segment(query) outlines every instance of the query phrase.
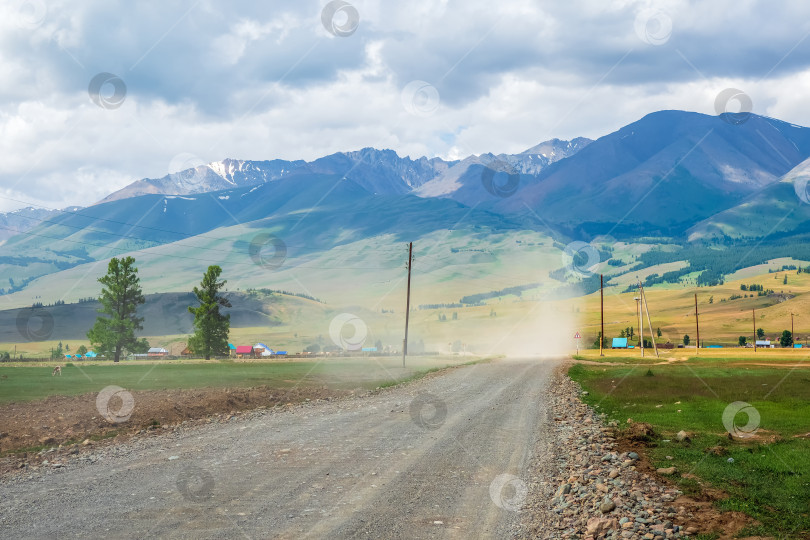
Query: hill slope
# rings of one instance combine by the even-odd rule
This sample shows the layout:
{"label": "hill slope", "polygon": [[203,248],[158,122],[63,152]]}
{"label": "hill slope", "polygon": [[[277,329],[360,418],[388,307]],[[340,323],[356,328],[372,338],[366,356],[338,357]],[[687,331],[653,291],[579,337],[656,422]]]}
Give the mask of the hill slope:
{"label": "hill slope", "polygon": [[757,238],[768,236],[784,236],[810,232],[810,192],[807,187],[810,182],[810,158],[798,165],[782,177],[779,181],[765,187],[739,204],[698,223],[689,230],[689,240],[696,240],[717,237],[724,237],[738,238],[742,237]]}
{"label": "hill slope", "polygon": [[526,205],[545,219],[582,233],[598,234],[611,231],[615,234],[627,230],[637,233],[648,234],[662,231],[680,233],[700,220],[732,207],[749,195],[774,182],[810,155],[810,129],[755,115],[742,125],[732,125],[721,118],[679,111],[661,111],[647,116],[590,144],[579,152],[550,166],[540,173],[536,181],[495,205],[496,210],[505,213],[526,212]]}

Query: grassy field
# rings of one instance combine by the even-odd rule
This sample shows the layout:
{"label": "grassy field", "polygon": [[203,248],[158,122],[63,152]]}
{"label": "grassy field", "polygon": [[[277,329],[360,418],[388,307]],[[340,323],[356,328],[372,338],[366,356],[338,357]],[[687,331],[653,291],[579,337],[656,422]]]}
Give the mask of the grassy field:
{"label": "grassy field", "polygon": [[0,365],[0,403],[42,399],[52,395],[78,395],[99,390],[109,385],[116,385],[131,390],[150,390],[216,387],[247,387],[264,385],[283,389],[298,386],[315,386],[333,389],[371,389],[381,386],[389,386],[418,376],[426,372],[471,361],[471,357],[409,357],[405,369],[399,356],[374,358],[343,358],[296,362],[214,362],[192,361],[127,362],[116,364],[98,362],[66,365],[61,376],[51,376],[52,365],[44,363],[36,366],[19,364]]}
{"label": "grassy field", "polygon": [[[782,267],[776,264],[758,266],[755,270],[746,270],[729,277],[723,285],[712,287],[697,287],[681,284],[664,284],[645,289],[653,330],[661,329],[662,336],[655,339],[660,343],[682,343],[684,335],[689,335],[693,345],[696,338],[694,294],[698,295],[700,334],[703,345],[736,345],[739,336],[746,336],[749,343],[753,341],[754,323],[751,310],[756,309],[756,327],[764,330],[768,339],[775,343],[782,331],[791,329],[791,313],[795,313],[793,322],[797,343],[804,343],[810,335],[810,316],[803,315],[810,311],[810,274],[787,271],[767,272]],[[639,327],[635,300],[636,292],[621,292],[623,287],[605,288],[604,300],[605,310],[605,334],[608,338],[619,337],[620,331],[632,325],[637,336]],[[598,292],[585,297],[568,301],[577,305],[582,316],[579,329],[583,335],[582,346],[591,346],[596,339],[600,324],[600,300]],[[761,296],[741,290],[740,285],[762,285],[764,289],[772,289],[777,296]],[[645,337],[649,338],[647,320],[644,316]],[[731,300],[732,295],[749,296]]]}
{"label": "grassy field", "polygon": [[[678,471],[673,480],[687,493],[696,494],[706,485],[722,489],[729,497],[715,503],[722,509],[743,511],[762,524],[748,529],[746,533],[788,538],[808,537],[810,530],[810,440],[804,436],[810,429],[810,368],[795,369],[736,366],[730,361],[723,365],[648,365],[612,366],[575,365],[569,372],[589,393],[584,400],[624,427],[628,419],[652,424],[661,436],[651,444],[648,453],[655,467],[676,466]],[[731,441],[726,435],[729,428],[750,437],[743,441]],[[691,442],[677,442],[676,435],[681,429],[690,433]],[[746,402],[752,409],[731,406],[736,402]]]}
{"label": "grassy field", "polygon": [[683,363],[704,365],[725,364],[768,364],[799,366],[806,364],[810,369],[810,349],[784,349],[780,348],[768,349],[759,349],[755,352],[750,348],[696,349],[692,348],[665,350],[660,350],[657,358],[652,348],[645,349],[645,356],[641,356],[640,349],[625,350],[617,349],[605,349],[601,358],[598,349],[581,350],[576,359],[592,362],[634,364],[679,364]]}

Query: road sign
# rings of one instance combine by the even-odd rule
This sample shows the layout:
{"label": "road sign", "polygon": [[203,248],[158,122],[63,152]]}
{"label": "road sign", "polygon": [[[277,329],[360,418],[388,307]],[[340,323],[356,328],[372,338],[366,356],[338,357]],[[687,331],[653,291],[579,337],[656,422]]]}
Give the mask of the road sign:
{"label": "road sign", "polygon": [[574,338],[577,339],[581,339],[581,336],[579,332],[576,332]]}

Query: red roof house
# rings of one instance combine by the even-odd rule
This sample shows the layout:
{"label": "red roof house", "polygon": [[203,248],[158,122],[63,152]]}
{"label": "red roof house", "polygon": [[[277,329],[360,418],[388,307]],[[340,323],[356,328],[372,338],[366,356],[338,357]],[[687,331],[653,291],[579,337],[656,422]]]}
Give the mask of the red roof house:
{"label": "red roof house", "polygon": [[237,346],[235,352],[237,357],[252,356],[254,355],[254,351],[252,346],[246,345],[248,346]]}

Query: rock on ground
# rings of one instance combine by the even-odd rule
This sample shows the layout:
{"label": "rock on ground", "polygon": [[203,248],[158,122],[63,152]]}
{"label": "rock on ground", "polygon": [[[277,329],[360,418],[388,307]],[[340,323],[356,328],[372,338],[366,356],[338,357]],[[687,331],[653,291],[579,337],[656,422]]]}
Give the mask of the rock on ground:
{"label": "rock on ground", "polygon": [[[684,529],[692,516],[684,507],[676,507],[675,499],[682,493],[639,471],[637,466],[639,457],[635,452],[618,452],[613,434],[616,423],[606,425],[604,415],[597,414],[579,399],[585,393],[561,371],[556,382],[551,385],[553,420],[545,439],[537,440],[536,455],[542,456],[551,451],[555,458],[552,463],[534,460],[531,469],[531,485],[522,520],[523,530],[519,538],[662,539],[686,537]],[[631,424],[640,440],[654,434],[649,425]]]}

